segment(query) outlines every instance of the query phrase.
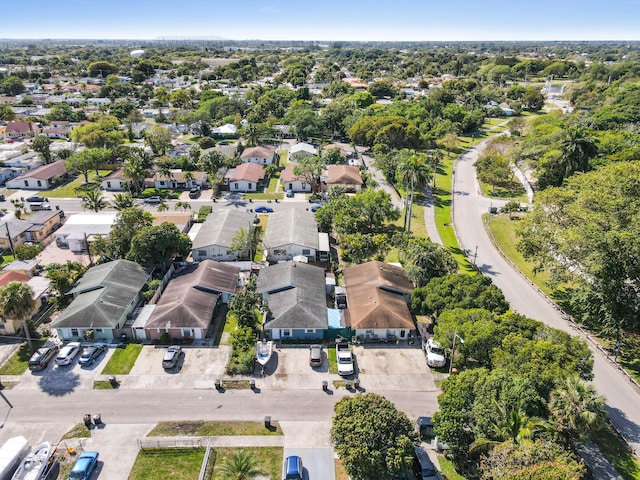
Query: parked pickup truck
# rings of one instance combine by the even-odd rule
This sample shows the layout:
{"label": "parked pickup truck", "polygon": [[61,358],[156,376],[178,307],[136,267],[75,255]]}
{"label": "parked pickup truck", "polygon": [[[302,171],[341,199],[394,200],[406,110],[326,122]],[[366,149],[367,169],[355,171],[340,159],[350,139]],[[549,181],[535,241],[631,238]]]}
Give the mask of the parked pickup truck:
{"label": "parked pickup truck", "polygon": [[354,373],[353,359],[351,349],[349,343],[336,343],[336,352],[338,368],[338,374],[342,376],[346,376],[350,375]]}

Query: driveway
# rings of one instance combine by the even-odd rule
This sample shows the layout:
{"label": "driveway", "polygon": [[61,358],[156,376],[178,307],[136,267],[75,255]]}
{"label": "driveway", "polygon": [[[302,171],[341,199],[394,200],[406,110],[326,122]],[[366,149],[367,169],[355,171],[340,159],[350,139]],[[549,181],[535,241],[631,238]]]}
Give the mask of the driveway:
{"label": "driveway", "polygon": [[335,480],[334,454],[332,448],[291,448],[285,447],[283,457],[284,458],[295,455],[301,457],[304,470],[302,479],[306,480],[320,479],[327,480]]}

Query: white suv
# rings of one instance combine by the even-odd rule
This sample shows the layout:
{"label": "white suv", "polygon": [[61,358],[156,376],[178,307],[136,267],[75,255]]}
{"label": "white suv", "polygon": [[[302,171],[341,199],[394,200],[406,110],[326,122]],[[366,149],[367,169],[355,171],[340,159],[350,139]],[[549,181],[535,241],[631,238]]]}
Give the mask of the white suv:
{"label": "white suv", "polygon": [[81,347],[80,342],[71,342],[62,348],[61,348],[55,360],[57,365],[61,366],[68,365],[73,362],[76,356],[80,353]]}
{"label": "white suv", "polygon": [[444,367],[446,363],[445,353],[444,348],[436,341],[432,338],[428,338],[426,345],[427,363],[429,367]]}

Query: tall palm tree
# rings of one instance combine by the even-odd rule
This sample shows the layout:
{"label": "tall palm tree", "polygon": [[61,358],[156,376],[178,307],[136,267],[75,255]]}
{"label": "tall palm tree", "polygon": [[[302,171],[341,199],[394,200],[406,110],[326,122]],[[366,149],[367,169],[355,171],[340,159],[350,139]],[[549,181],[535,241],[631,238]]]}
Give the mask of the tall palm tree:
{"label": "tall palm tree", "polygon": [[429,156],[432,172],[432,181],[433,179],[432,187],[434,191],[436,188],[436,184],[437,172],[440,165],[444,157],[443,152],[439,149],[435,149],[430,151]]}
{"label": "tall palm tree", "polygon": [[261,142],[262,138],[262,133],[258,127],[253,124],[249,124],[246,128],[242,138],[246,141],[248,146],[256,146]]}
{"label": "tall palm tree", "polygon": [[218,477],[222,480],[249,480],[255,478],[260,475],[265,475],[265,472],[260,468],[260,464],[252,455],[248,450],[239,450],[224,459],[218,470]]}
{"label": "tall palm tree", "polygon": [[139,191],[147,174],[147,169],[150,168],[151,162],[147,153],[143,149],[137,148],[131,148],[123,165],[123,173],[125,177],[131,181],[132,190],[135,192]]}
{"label": "tall palm tree", "polygon": [[581,128],[571,128],[568,132],[568,136],[561,144],[561,149],[562,153],[561,158],[565,171],[565,178],[577,171],[584,172],[590,170],[589,160],[597,155],[598,151],[596,140],[588,135],[585,129]]}
{"label": "tall palm tree", "polygon": [[9,282],[6,286],[0,289],[0,315],[7,319],[19,321],[24,332],[30,352],[34,352],[28,324],[28,320],[35,312],[36,308],[36,304],[33,298],[34,293],[30,286],[25,283],[19,282]]}
{"label": "tall palm tree", "polygon": [[83,208],[96,212],[96,213],[104,209],[108,206],[108,202],[103,197],[100,190],[96,189],[90,189],[85,192],[81,197]]}
{"label": "tall palm tree", "polygon": [[563,383],[551,392],[549,406],[554,427],[566,441],[587,439],[591,433],[603,424],[607,416],[603,397],[598,395],[593,385],[587,383],[576,376],[570,376],[565,379]]}
{"label": "tall palm tree", "polygon": [[403,160],[398,166],[396,174],[396,178],[405,185],[405,215],[404,228],[410,231],[411,213],[415,188],[423,188],[427,184],[431,177],[431,170],[427,163],[416,155],[411,155]]}
{"label": "tall palm tree", "polygon": [[132,207],[134,203],[133,197],[128,193],[117,193],[114,197],[112,204],[115,209],[119,211]]}
{"label": "tall palm tree", "polygon": [[157,211],[160,212],[167,211],[169,210],[169,206],[164,200],[157,204]]}
{"label": "tall palm tree", "polygon": [[178,201],[177,203],[176,201],[175,207],[174,207],[176,211],[180,210],[181,211],[186,211],[192,208],[189,202],[183,201]]}

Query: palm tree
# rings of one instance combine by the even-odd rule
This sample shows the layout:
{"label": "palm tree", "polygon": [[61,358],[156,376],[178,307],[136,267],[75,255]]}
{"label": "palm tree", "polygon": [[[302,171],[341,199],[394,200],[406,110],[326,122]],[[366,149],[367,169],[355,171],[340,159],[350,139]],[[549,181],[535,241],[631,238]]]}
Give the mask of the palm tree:
{"label": "palm tree", "polygon": [[443,160],[444,156],[443,152],[439,149],[434,149],[429,152],[430,163],[431,163],[433,181],[432,188],[434,191],[436,188],[436,181],[438,168]]}
{"label": "palm tree", "polygon": [[34,293],[30,286],[25,283],[19,282],[9,282],[4,288],[0,289],[0,315],[7,319],[19,321],[24,332],[30,352],[33,353],[33,347],[27,320],[32,316],[36,309],[36,304],[33,298]]}
{"label": "palm tree", "polygon": [[157,204],[157,211],[160,212],[167,211],[169,210],[169,206],[164,200]]}
{"label": "palm tree", "polygon": [[206,172],[211,180],[213,178],[220,168],[224,165],[225,161],[224,157],[218,150],[213,150],[201,156],[198,163],[199,168]]}
{"label": "palm tree", "polygon": [[114,197],[112,204],[115,209],[119,211],[132,207],[134,203],[133,198],[130,193],[117,193]]}
{"label": "palm tree", "polygon": [[603,397],[598,395],[593,385],[586,383],[576,376],[571,376],[566,378],[562,384],[552,391],[550,397],[549,408],[555,430],[567,441],[584,439],[589,437],[592,432],[603,424],[607,416]]}
{"label": "palm tree", "polygon": [[191,188],[190,183],[194,178],[193,172],[189,171],[185,171],[183,174],[183,181],[184,179],[186,186],[187,184],[187,188]]}
{"label": "palm tree", "polygon": [[254,124],[249,124],[246,128],[242,138],[247,142],[247,146],[254,146],[258,145],[261,141],[262,137],[260,129]]}
{"label": "palm tree", "polygon": [[564,174],[565,178],[577,171],[584,172],[590,170],[589,160],[597,155],[598,149],[595,139],[588,136],[586,130],[581,128],[571,128],[568,132],[568,136],[561,144],[561,149],[562,153],[561,158],[565,171]]}
{"label": "palm tree", "polygon": [[123,173],[125,177],[130,180],[134,192],[138,192],[140,189],[151,163],[147,153],[143,149],[137,148],[131,148],[123,165]]}
{"label": "palm tree", "polygon": [[83,208],[96,212],[96,213],[104,209],[108,206],[108,203],[101,194],[101,191],[97,189],[90,189],[85,192],[81,197]]}
{"label": "palm tree", "polygon": [[191,205],[188,202],[184,201],[177,201],[175,205],[175,210],[178,211],[178,210],[185,211],[191,209]]}
{"label": "palm tree", "polygon": [[247,480],[255,478],[260,475],[265,475],[265,472],[261,470],[259,462],[256,460],[248,450],[239,450],[227,457],[225,457],[218,470],[218,477],[222,480]]}
{"label": "palm tree", "polygon": [[411,217],[411,213],[415,188],[423,188],[427,184],[431,177],[431,169],[424,160],[415,155],[411,155],[403,160],[398,166],[396,174],[396,178],[404,184],[406,192],[405,197],[405,215],[404,228],[410,231]]}

